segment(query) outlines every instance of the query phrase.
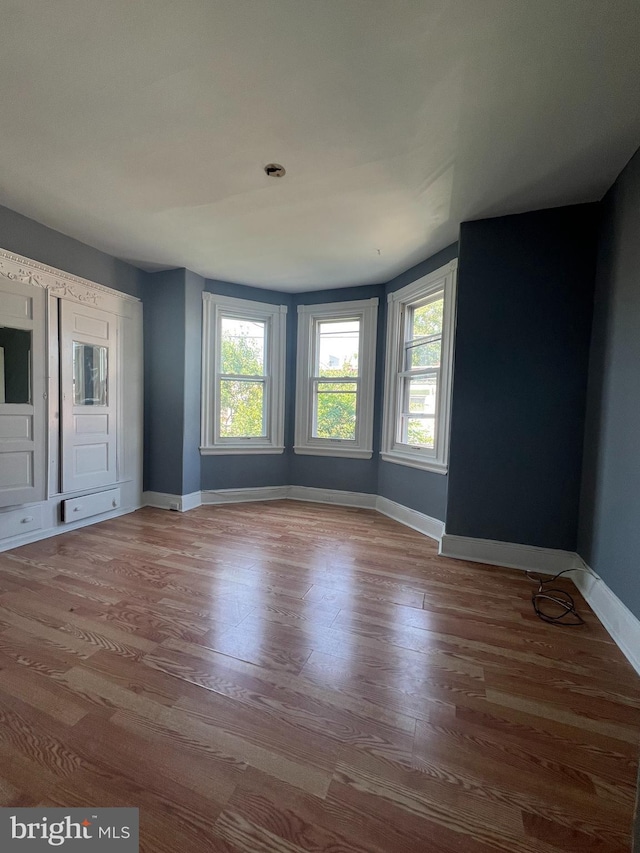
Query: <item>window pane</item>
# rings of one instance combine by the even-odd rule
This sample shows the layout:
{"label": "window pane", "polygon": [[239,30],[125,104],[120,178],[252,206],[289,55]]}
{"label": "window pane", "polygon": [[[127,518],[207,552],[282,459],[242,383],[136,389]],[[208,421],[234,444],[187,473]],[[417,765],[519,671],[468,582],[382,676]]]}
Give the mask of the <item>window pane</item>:
{"label": "window pane", "polygon": [[0,403],[15,404],[25,404],[31,402],[31,331],[6,327],[0,327]]}
{"label": "window pane", "polygon": [[232,380],[220,379],[220,437],[260,437],[265,435],[264,414],[264,383],[260,381]]}
{"label": "window pane", "polygon": [[410,347],[407,348],[407,359],[406,370],[414,368],[425,367],[439,367],[441,356],[441,340],[437,340],[431,342]]}
{"label": "window pane", "polygon": [[426,376],[413,378],[406,380],[405,390],[408,397],[403,407],[404,411],[412,414],[435,415],[437,395],[438,380],[437,376]]}
{"label": "window pane", "polygon": [[240,319],[229,317],[221,317],[221,373],[240,375],[264,375],[265,332],[266,322]]}
{"label": "window pane", "polygon": [[417,418],[403,417],[404,422],[405,436],[403,440],[407,443],[433,449],[435,445],[435,418]]}
{"label": "window pane", "polygon": [[322,321],[317,324],[317,354],[316,375],[323,376],[358,376],[358,364],[360,321],[356,320]]}
{"label": "window pane", "polygon": [[316,383],[314,428],[313,436],[317,438],[323,438],[355,440],[357,397],[357,383],[322,383]]}
{"label": "window pane", "polygon": [[73,341],[73,392],[74,406],[107,406],[107,386],[108,352],[107,347],[81,343]]}
{"label": "window pane", "polygon": [[436,334],[442,333],[443,313],[444,300],[442,295],[425,304],[412,310],[411,335],[411,339]]}

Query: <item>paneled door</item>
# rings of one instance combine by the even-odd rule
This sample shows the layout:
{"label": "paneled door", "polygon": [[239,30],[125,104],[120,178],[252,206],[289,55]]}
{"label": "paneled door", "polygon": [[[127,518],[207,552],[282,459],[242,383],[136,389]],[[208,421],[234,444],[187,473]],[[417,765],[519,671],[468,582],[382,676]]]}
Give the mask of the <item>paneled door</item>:
{"label": "paneled door", "polygon": [[117,318],[114,314],[63,299],[61,304],[61,380],[62,414],[62,492],[69,492],[100,487],[116,483],[117,469],[116,465],[117,353]]}
{"label": "paneled door", "polygon": [[45,360],[44,351],[45,327],[44,316],[46,293],[42,288],[15,283],[0,276],[0,507],[42,501],[45,496]]}

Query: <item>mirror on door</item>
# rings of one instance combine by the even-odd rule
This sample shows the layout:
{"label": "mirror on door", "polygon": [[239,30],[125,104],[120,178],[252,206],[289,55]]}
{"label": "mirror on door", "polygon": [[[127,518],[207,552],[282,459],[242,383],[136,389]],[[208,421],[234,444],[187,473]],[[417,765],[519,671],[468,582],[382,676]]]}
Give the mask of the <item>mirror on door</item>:
{"label": "mirror on door", "polygon": [[0,327],[0,404],[31,404],[31,364],[32,332],[28,330],[6,327]]}
{"label": "mirror on door", "polygon": [[108,347],[73,341],[73,398],[75,406],[108,406],[107,390],[108,368]]}

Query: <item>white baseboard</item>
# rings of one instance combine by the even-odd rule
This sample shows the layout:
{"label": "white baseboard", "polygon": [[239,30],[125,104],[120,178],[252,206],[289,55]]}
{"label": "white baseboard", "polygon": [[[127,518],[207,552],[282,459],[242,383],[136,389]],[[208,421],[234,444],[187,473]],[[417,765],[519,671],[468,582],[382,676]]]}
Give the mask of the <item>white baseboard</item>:
{"label": "white baseboard", "polygon": [[612,638],[639,675],[640,673],[640,621],[596,573],[576,555],[581,567],[586,568],[588,572],[576,571],[572,572],[572,579],[579,590]]}
{"label": "white baseboard", "polygon": [[198,491],[196,492],[181,496],[181,511],[184,512],[199,507],[202,502],[202,493]]}
{"label": "white baseboard", "polygon": [[203,490],[201,493],[201,501],[202,505],[214,505],[231,503],[264,501],[284,499],[288,496],[288,486],[271,486],[269,487],[245,488],[213,490]]}
{"label": "white baseboard", "polygon": [[376,495],[365,493],[293,485],[288,487],[287,499],[312,502],[372,509],[376,509]]}
{"label": "white baseboard", "polygon": [[335,505],[374,509],[387,516],[438,541],[445,530],[443,522],[390,500],[372,494],[293,485],[283,486],[213,490],[204,490],[200,493],[184,496],[152,492],[145,492],[143,496],[145,505],[182,511],[201,505],[219,505],[231,503],[250,502],[287,499]]}
{"label": "white baseboard", "polygon": [[201,505],[201,492],[196,492],[186,495],[177,495],[148,491],[143,492],[143,505],[163,509],[184,512],[197,507]]}
{"label": "white baseboard", "polygon": [[439,554],[445,556],[468,561],[499,565],[522,570],[553,574],[576,567],[579,558],[572,552],[520,544],[452,535],[445,532],[441,539]]}
{"label": "white baseboard", "polygon": [[412,509],[381,496],[376,496],[375,508],[381,513],[439,542],[444,534],[444,522]]}

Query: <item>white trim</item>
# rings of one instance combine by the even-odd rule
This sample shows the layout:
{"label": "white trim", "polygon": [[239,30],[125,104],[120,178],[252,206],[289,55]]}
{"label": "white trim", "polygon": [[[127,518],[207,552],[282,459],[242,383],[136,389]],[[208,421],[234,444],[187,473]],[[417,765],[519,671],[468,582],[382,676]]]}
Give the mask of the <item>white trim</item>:
{"label": "white trim", "polygon": [[[456,284],[457,260],[452,260],[448,264],[388,295],[387,326],[385,349],[385,368],[381,457],[384,461],[401,464],[442,474],[447,474],[449,446],[456,308]],[[400,416],[404,363],[404,349],[406,314],[405,308],[417,303],[440,290],[444,292],[440,378],[435,418],[436,424],[436,440],[434,449],[414,447],[397,441],[398,421]]]}
{"label": "white trim", "polygon": [[[204,490],[201,494],[201,505],[211,505],[284,499],[335,505],[373,509],[439,542],[444,529],[444,522],[380,496],[372,494],[294,485],[282,486],[213,490]],[[164,500],[161,508],[168,508],[171,502],[178,503],[181,496],[160,495]],[[161,506],[160,501],[156,502],[148,505]],[[157,495],[157,493],[145,493],[145,495]]]}
{"label": "white trim", "polygon": [[444,522],[412,509],[381,496],[377,496],[375,508],[381,513],[439,542],[444,534]]}
{"label": "white trim", "polygon": [[383,461],[406,466],[416,468],[438,474],[446,475],[448,471],[448,465],[439,463],[433,459],[423,460],[417,460],[415,456],[405,455],[399,451],[395,451],[391,453],[381,452],[380,456]]}
{"label": "white trim", "polygon": [[0,249],[0,275],[19,283],[35,286],[48,290],[52,295],[69,299],[83,303],[100,306],[100,294],[132,302],[141,302],[138,298],[128,294],[69,273],[40,263],[28,258]]}
{"label": "white trim", "polygon": [[247,502],[254,502],[285,499],[288,495],[289,486],[273,486],[271,487],[241,488],[236,489],[204,490],[201,493],[201,501],[202,505],[212,505]]}
{"label": "white trim", "polygon": [[181,496],[181,511],[185,512],[200,506],[202,502],[201,491],[196,492]]}
{"label": "white trim", "polygon": [[200,491],[185,495],[178,495],[149,491],[145,491],[142,496],[143,502],[143,506],[148,506],[168,510],[183,512],[193,509],[201,505],[201,493]]}
{"label": "white trim", "polygon": [[375,509],[376,503],[376,495],[372,494],[294,485],[288,487],[287,499],[321,503],[333,505]]}
{"label": "white trim", "polygon": [[[340,446],[340,443],[335,446],[317,447],[300,446],[294,445],[294,452],[298,455],[324,456],[349,458],[372,459],[373,452],[371,451],[345,447]],[[342,440],[335,440],[339,442]]]}
{"label": "white trim", "polygon": [[597,574],[576,554],[580,567],[585,568],[588,572],[578,571],[573,572],[572,577],[575,584],[616,644],[636,671],[640,676],[640,621]]}
{"label": "white trim", "polygon": [[[373,426],[378,298],[321,304],[303,304],[298,306],[295,414],[295,439],[294,450],[295,454],[355,458],[371,458],[373,450]],[[358,386],[355,439],[335,439],[317,438],[312,435],[314,415],[313,381],[319,379],[315,374],[316,350],[315,329],[318,322],[341,319],[356,318],[360,321],[359,349],[358,357],[359,375],[351,380]]]}
{"label": "white trim", "polygon": [[202,446],[199,448],[201,456],[214,455],[276,455],[284,453],[284,446],[277,447],[269,445],[265,445],[257,444],[258,445],[236,446],[213,446],[215,447]]}
{"label": "white trim", "polygon": [[440,555],[468,561],[497,565],[523,570],[552,574],[569,569],[575,569],[578,559],[576,554],[572,552],[514,543],[452,535],[445,532],[442,537],[439,551]]}
{"label": "white trim", "polygon": [[[203,292],[203,308],[201,415],[201,455],[278,454],[284,452],[284,414],[286,351],[286,322],[287,306],[241,299]],[[219,355],[216,337],[221,314],[230,314],[238,317],[264,321],[266,325],[265,353],[268,373],[264,376],[266,399],[265,404],[266,437],[229,439],[220,437],[218,433],[218,418],[219,406],[217,380],[217,364]]]}
{"label": "white trim", "polygon": [[2,552],[76,530],[85,527],[97,524],[124,515],[132,513],[141,508],[140,506],[130,506],[132,507],[119,508],[103,514],[88,517],[79,521],[52,528],[41,529],[25,535],[0,540],[0,552]]}

